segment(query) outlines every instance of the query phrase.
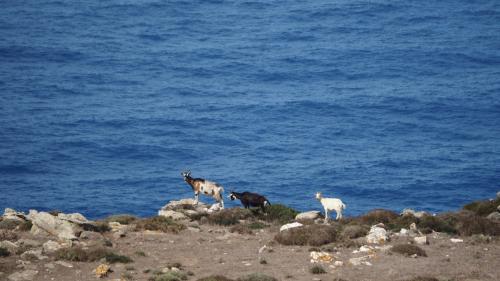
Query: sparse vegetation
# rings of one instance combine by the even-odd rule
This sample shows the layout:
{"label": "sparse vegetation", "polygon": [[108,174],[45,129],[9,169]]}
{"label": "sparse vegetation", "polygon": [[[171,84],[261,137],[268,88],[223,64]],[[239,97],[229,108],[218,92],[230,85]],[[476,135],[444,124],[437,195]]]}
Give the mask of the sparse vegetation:
{"label": "sparse vegetation", "polygon": [[234,280],[221,275],[213,275],[211,276],[210,276],[198,279],[197,281],[234,281]]}
{"label": "sparse vegetation", "polygon": [[233,233],[235,232],[241,234],[253,234],[253,232],[247,224],[238,224],[231,227],[230,232]]}
{"label": "sparse vegetation", "polygon": [[0,229],[7,230],[14,230],[17,226],[21,224],[21,222],[17,220],[5,219],[1,221],[0,222]]}
{"label": "sparse vegetation", "polygon": [[275,236],[275,240],[281,244],[286,245],[299,245],[320,246],[326,244],[331,243],[336,241],[338,236],[338,231],[336,226],[330,225],[306,225],[304,226],[290,229],[279,233]]}
{"label": "sparse vegetation", "polygon": [[117,222],[123,225],[127,225],[139,219],[135,216],[126,214],[120,214],[118,215],[113,215],[108,217],[104,219],[104,221],[109,222]]}
{"label": "sparse vegetation", "polygon": [[326,273],[325,269],[320,265],[315,265],[309,269],[309,272],[313,274],[322,274]]}
{"label": "sparse vegetation", "polygon": [[266,262],[268,261],[264,259],[260,259],[259,263],[264,265],[269,263]]}
{"label": "sparse vegetation", "polygon": [[146,253],[143,251],[136,251],[135,253],[137,256],[146,257]]}
{"label": "sparse vegetation", "polygon": [[79,262],[91,262],[99,260],[104,258],[107,262],[112,263],[129,263],[134,261],[126,256],[116,254],[104,248],[84,249],[77,247],[72,248],[62,249],[56,251],[55,256],[56,260],[63,260]]}
{"label": "sparse vegetation", "polygon": [[0,241],[8,240],[9,241],[16,241],[18,239],[18,235],[14,232],[10,230],[0,229]]}
{"label": "sparse vegetation", "polygon": [[132,274],[131,274],[127,272],[121,274],[121,278],[120,280],[130,281],[134,279],[133,278]]}
{"label": "sparse vegetation", "polygon": [[29,221],[24,221],[20,223],[18,229],[21,231],[30,231],[33,225],[31,221],[27,220]]}
{"label": "sparse vegetation", "polygon": [[399,216],[398,214],[392,211],[388,210],[381,209],[377,209],[371,211],[357,219],[363,224],[369,225],[369,226],[380,223],[388,224],[392,221],[396,220]]}
{"label": "sparse vegetation", "polygon": [[369,227],[365,225],[348,225],[343,228],[341,233],[342,237],[346,238],[353,239],[361,237],[366,236],[369,230]]}
{"label": "sparse vegetation", "polygon": [[449,221],[445,220],[444,221],[441,217],[426,215],[419,219],[417,223],[418,228],[424,233],[431,233],[432,231],[443,232],[453,234],[457,233],[457,231]]}
{"label": "sparse vegetation", "polygon": [[449,213],[438,216],[443,219],[447,223],[453,226],[456,233],[466,236],[470,236],[476,234],[482,234],[487,235],[496,236],[500,235],[500,222],[490,220],[484,217],[479,216],[469,211],[462,211],[457,213]]}
{"label": "sparse vegetation", "polygon": [[106,221],[98,221],[98,222],[85,224],[83,225],[83,229],[86,231],[91,231],[96,232],[103,233],[111,231],[111,229]]}
{"label": "sparse vegetation", "polygon": [[137,223],[136,230],[144,230],[159,231],[167,233],[178,233],[186,228],[186,226],[182,224],[177,223],[170,218],[165,217],[161,216],[154,216],[154,217],[138,220]]}
{"label": "sparse vegetation", "polygon": [[486,216],[493,212],[495,212],[500,204],[500,198],[497,198],[494,200],[474,201],[474,202],[467,204],[462,209],[467,210],[472,212],[479,216]]}
{"label": "sparse vegetation", "polygon": [[246,276],[238,278],[237,281],[279,281],[275,278],[261,273],[253,273]]}
{"label": "sparse vegetation", "polygon": [[208,216],[208,222],[212,224],[223,225],[225,226],[238,224],[240,220],[243,220],[248,218],[252,216],[252,211],[248,209],[238,208],[231,208],[229,209],[224,209],[218,212],[212,214]]}
{"label": "sparse vegetation", "polygon": [[160,273],[155,273],[153,277],[148,280],[155,281],[178,281],[187,280],[188,278],[186,273],[182,271],[171,271],[164,273],[158,272]]}
{"label": "sparse vegetation", "polygon": [[414,255],[423,257],[427,257],[425,250],[424,250],[418,246],[410,244],[396,244],[398,245],[394,245],[391,249],[391,253],[392,252],[400,254],[407,256],[412,256]]}
{"label": "sparse vegetation", "polygon": [[265,224],[257,221],[253,222],[252,221],[249,225],[248,223],[248,227],[253,230],[260,229],[262,229],[267,227],[269,226]]}
{"label": "sparse vegetation", "polygon": [[405,281],[439,281],[439,279],[432,277],[427,277],[420,276],[416,277]]}

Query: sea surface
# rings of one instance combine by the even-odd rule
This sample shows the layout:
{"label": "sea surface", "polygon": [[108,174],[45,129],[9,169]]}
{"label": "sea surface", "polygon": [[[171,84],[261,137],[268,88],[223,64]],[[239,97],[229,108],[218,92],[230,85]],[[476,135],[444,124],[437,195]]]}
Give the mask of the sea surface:
{"label": "sea surface", "polygon": [[[8,207],[23,211],[31,209],[79,212],[92,219],[119,213],[152,216],[169,200],[192,197],[192,190],[182,179],[180,172],[188,168],[195,177],[207,178],[223,185],[226,191],[251,191],[263,194],[274,204],[283,203],[299,210],[321,209],[313,194],[319,190],[327,197],[341,198],[347,206],[346,215],[354,216],[374,208],[384,208],[399,211],[406,207],[435,212],[456,210],[469,201],[494,197],[500,189],[500,2],[463,0],[423,1],[290,0],[284,1],[191,0],[187,1],[107,0],[92,1],[0,0],[0,209]],[[228,207],[240,205],[225,199]],[[212,198],[202,197],[203,202],[213,203]]]}

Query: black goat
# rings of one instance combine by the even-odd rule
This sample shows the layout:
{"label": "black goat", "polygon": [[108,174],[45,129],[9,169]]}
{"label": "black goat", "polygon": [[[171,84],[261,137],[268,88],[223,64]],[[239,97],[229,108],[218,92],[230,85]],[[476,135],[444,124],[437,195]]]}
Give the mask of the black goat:
{"label": "black goat", "polygon": [[240,193],[232,191],[228,197],[232,200],[239,199],[244,207],[246,208],[253,207],[261,207],[263,211],[266,205],[271,205],[269,201],[263,196],[259,194],[248,192],[244,192]]}

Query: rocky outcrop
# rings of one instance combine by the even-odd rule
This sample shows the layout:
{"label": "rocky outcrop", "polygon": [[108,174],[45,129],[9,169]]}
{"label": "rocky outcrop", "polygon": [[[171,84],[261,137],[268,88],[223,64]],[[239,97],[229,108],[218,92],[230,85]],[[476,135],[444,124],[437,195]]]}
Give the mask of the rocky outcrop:
{"label": "rocky outcrop", "polygon": [[319,211],[310,211],[306,212],[303,212],[296,215],[295,220],[315,220],[319,218],[321,216]]}
{"label": "rocky outcrop", "polygon": [[186,199],[182,199],[177,201],[171,201],[164,206],[158,211],[158,215],[161,216],[169,217],[175,220],[181,220],[189,218],[196,216],[210,213],[210,206],[201,202],[195,205],[195,200],[191,198]]}
{"label": "rocky outcrop", "polygon": [[426,215],[430,215],[427,212],[423,211],[416,211],[412,209],[404,209],[401,214],[402,215],[412,215],[417,218],[421,218]]}
{"label": "rocky outcrop", "polygon": [[487,217],[488,219],[500,221],[500,212],[492,212],[494,213],[490,213]]}
{"label": "rocky outcrop", "polygon": [[9,208],[5,208],[3,216],[2,215],[3,219],[8,220],[25,221],[27,220],[26,215],[22,212],[18,212],[13,209]]}
{"label": "rocky outcrop", "polygon": [[294,228],[301,227],[304,225],[298,222],[294,222],[292,223],[286,224],[280,227],[280,232],[290,229]]}
{"label": "rocky outcrop", "polygon": [[73,214],[58,214],[57,217],[50,214],[46,212],[39,212],[35,210],[30,210],[28,218],[32,222],[33,226],[31,232],[36,235],[39,234],[48,234],[57,237],[62,240],[75,240],[79,235],[83,229],[83,226],[87,225],[91,225],[92,222],[87,220],[83,215],[77,213]]}
{"label": "rocky outcrop", "polygon": [[29,281],[34,280],[36,275],[38,274],[38,271],[34,270],[24,270],[26,271],[18,272],[14,273],[8,276],[8,280],[13,281]]}
{"label": "rocky outcrop", "polygon": [[381,224],[373,225],[371,228],[366,238],[367,243],[376,244],[380,244],[384,243],[389,240],[389,237],[386,230],[384,229],[384,225],[380,223]]}

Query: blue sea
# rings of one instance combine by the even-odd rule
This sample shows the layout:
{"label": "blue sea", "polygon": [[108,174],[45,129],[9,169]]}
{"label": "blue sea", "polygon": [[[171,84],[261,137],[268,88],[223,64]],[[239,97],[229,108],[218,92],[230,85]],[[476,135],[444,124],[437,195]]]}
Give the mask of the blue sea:
{"label": "blue sea", "polygon": [[[313,194],[319,190],[327,197],[341,198],[347,206],[346,215],[354,216],[377,207],[400,211],[405,207],[434,212],[454,211],[469,201],[494,197],[500,186],[500,2],[461,0],[426,1],[224,0],[155,0],[17,1],[0,0],[0,209],[8,207],[23,211],[31,209],[79,212],[92,219],[120,213],[151,216],[169,200],[192,197],[192,190],[182,179],[180,172],[189,168],[193,175],[218,182],[229,190],[264,193],[273,204],[283,203],[299,210],[321,209]],[[225,199],[228,207],[240,205]],[[202,201],[213,203],[212,198],[202,197]]]}

